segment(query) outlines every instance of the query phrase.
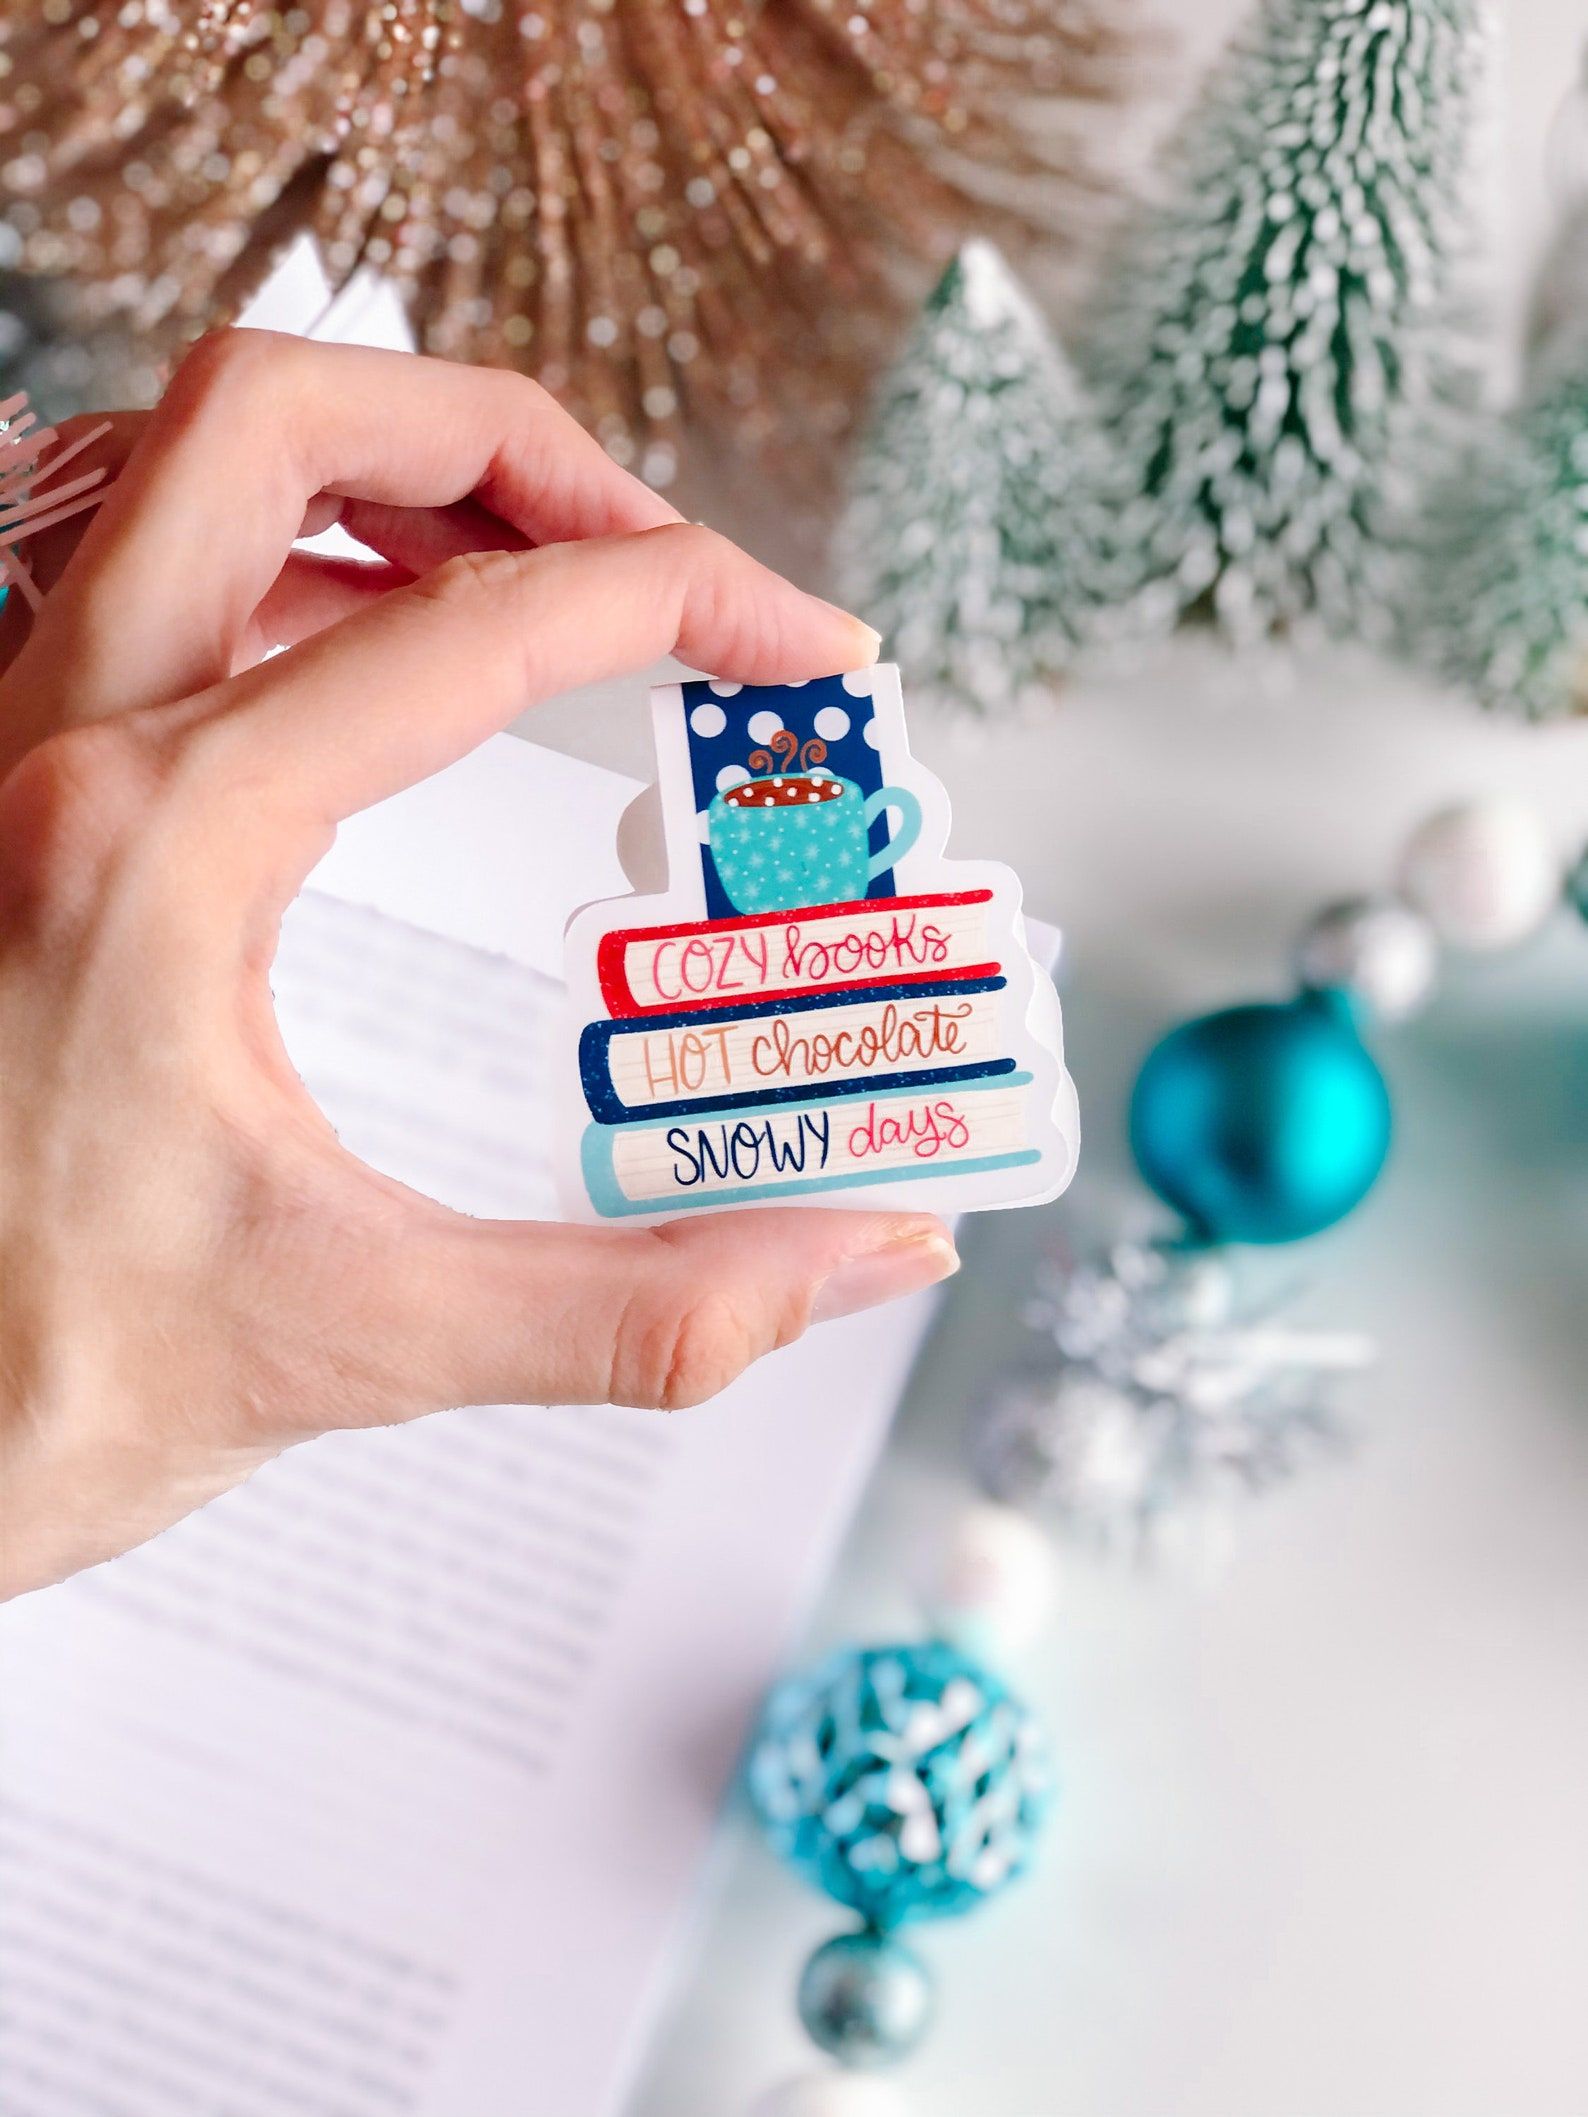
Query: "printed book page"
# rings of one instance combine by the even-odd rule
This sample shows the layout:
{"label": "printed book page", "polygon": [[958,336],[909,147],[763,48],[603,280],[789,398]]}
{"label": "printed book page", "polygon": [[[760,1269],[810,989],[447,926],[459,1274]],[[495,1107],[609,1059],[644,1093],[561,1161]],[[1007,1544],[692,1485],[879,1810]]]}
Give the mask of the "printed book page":
{"label": "printed book page", "polygon": [[[140,1551],[0,1610],[0,2112],[17,2117],[598,2117],[620,2108],[670,1978],[680,1975],[712,1827],[750,1719],[833,1559],[931,1311],[928,1297],[829,1325],[760,1366],[714,1404],[671,1418],[622,1410],[486,1407],[305,1445]],[[546,1052],[569,1028],[560,986],[565,922],[576,906],[627,887],[614,848],[635,783],[502,735],[432,780],[347,823],[287,922],[274,982],[288,1049],[351,1149],[465,1211],[549,1216],[554,1115]],[[321,338],[411,346],[398,298],[367,273],[334,298],[308,238],[295,244],[243,321]]]}
{"label": "printed book page", "polygon": [[[22,2117],[595,2117],[618,2108],[681,1944],[713,1823],[747,1724],[821,1579],[887,1424],[927,1311],[920,1305],[846,1319],[766,1362],[713,1405],[675,1417],[612,1409],[480,1408],[305,1445],[141,1551],[0,1611],[5,1736],[0,1791],[0,2109]],[[543,1050],[564,1025],[553,967],[573,903],[621,887],[611,849],[630,783],[503,736],[445,775],[354,821],[289,918],[274,982],[289,1049],[350,1148],[395,1175],[472,1212],[532,1216],[552,1212]]]}

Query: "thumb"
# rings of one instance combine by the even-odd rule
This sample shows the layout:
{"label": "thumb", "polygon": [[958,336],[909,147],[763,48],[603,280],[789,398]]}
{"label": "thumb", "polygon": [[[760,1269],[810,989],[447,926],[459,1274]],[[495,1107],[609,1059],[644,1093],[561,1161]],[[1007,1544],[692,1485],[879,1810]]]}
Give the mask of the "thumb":
{"label": "thumb", "polygon": [[646,1230],[474,1221],[455,1215],[403,1246],[406,1267],[391,1345],[400,1349],[404,1396],[422,1390],[426,1406],[489,1402],[613,1403],[672,1410],[714,1396],[756,1359],[797,1339],[807,1327],[928,1287],[956,1271],[959,1261],[947,1229],[934,1216],[795,1209],[708,1214]]}

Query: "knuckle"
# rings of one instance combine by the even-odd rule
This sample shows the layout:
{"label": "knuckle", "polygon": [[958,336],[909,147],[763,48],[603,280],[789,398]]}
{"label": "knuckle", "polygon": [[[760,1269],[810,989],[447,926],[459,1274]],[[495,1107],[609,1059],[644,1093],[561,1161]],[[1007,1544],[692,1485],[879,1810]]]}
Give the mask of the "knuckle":
{"label": "knuckle", "polygon": [[34,748],[15,766],[0,789],[0,856],[10,890],[49,897],[92,879],[147,808],[157,777],[157,765],[142,737],[122,721],[112,720],[56,734]]}
{"label": "knuckle", "polygon": [[497,369],[490,372],[501,375],[514,412],[532,415],[550,415],[577,428],[577,423],[551,392],[535,379],[516,370]]}
{"label": "knuckle", "polygon": [[438,603],[450,608],[462,604],[469,607],[519,589],[524,579],[526,553],[500,550],[466,552],[453,556],[416,581],[409,592],[419,600]]}
{"label": "knuckle", "polygon": [[182,413],[208,409],[218,402],[231,403],[240,397],[252,399],[268,389],[278,388],[283,374],[298,357],[298,343],[287,335],[230,325],[205,333],[190,347],[175,372],[162,400],[162,411]]}
{"label": "knuckle", "polygon": [[724,1389],[764,1349],[743,1305],[722,1289],[692,1289],[680,1304],[629,1309],[622,1320],[615,1351],[612,1394],[613,1401],[670,1411],[699,1405]]}
{"label": "knuckle", "polygon": [[258,753],[242,715],[199,710],[174,722],[162,739],[162,791],[167,804],[174,809],[198,812],[222,810],[263,796],[268,775],[267,764]]}
{"label": "knuckle", "polygon": [[753,668],[776,643],[776,610],[757,589],[757,570],[741,549],[723,534],[700,524],[667,524],[639,533],[657,541],[666,558],[662,569],[676,599],[680,629],[710,637],[717,666]]}
{"label": "knuckle", "polygon": [[659,525],[637,533],[662,552],[683,571],[690,574],[714,570],[737,553],[737,547],[723,534],[702,523],[678,522]]}

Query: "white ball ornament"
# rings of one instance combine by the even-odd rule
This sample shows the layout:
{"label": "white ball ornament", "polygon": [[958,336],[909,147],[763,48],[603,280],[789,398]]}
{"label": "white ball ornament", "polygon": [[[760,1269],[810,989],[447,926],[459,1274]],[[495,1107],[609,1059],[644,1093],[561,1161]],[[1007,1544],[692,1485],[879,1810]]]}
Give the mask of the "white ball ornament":
{"label": "white ball ornament", "polygon": [[1294,965],[1300,983],[1309,989],[1342,988],[1361,1000],[1373,1018],[1384,1023],[1402,1022],[1421,1010],[1431,995],[1437,975],[1439,954],[1438,939],[1425,914],[1394,899],[1352,899],[1324,908],[1304,930],[1295,948]]}
{"label": "white ball ornament", "polygon": [[1426,915],[1444,940],[1471,951],[1488,951],[1515,945],[1537,930],[1560,897],[1563,865],[1540,818],[1522,803],[1498,798],[1461,804],[1437,813],[1416,829],[1404,852],[1399,880],[1402,894]]}
{"label": "white ball ornament", "polygon": [[851,2072],[827,2071],[807,2074],[781,2083],[754,2104],[751,2117],[910,2117],[909,2107],[900,2090],[886,2079]]}
{"label": "white ball ornament", "polygon": [[985,1501],[965,1508],[953,1524],[922,1595],[927,1619],[937,1633],[970,1652],[998,1659],[1019,1652],[1035,1639],[1052,1610],[1056,1592],[1056,1561],[1050,1540],[1028,1516],[1015,1508]]}

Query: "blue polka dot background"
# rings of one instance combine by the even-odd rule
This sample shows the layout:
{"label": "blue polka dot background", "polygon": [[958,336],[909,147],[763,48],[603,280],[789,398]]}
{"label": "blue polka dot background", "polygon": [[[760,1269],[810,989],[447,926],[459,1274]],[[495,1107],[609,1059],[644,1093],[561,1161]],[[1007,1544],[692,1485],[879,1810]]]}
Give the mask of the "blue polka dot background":
{"label": "blue polka dot background", "polygon": [[[708,918],[732,918],[738,908],[725,890],[707,841],[709,807],[716,796],[759,775],[750,762],[752,752],[765,749],[777,730],[787,728],[802,748],[814,739],[826,747],[821,769],[853,783],[868,798],[885,785],[884,764],[877,747],[871,695],[872,672],[868,670],[783,686],[745,686],[719,681],[691,681],[682,685]],[[872,821],[868,835],[871,854],[883,853],[898,822],[883,812]],[[893,870],[887,865],[866,883],[863,895],[874,900],[897,894]]]}

